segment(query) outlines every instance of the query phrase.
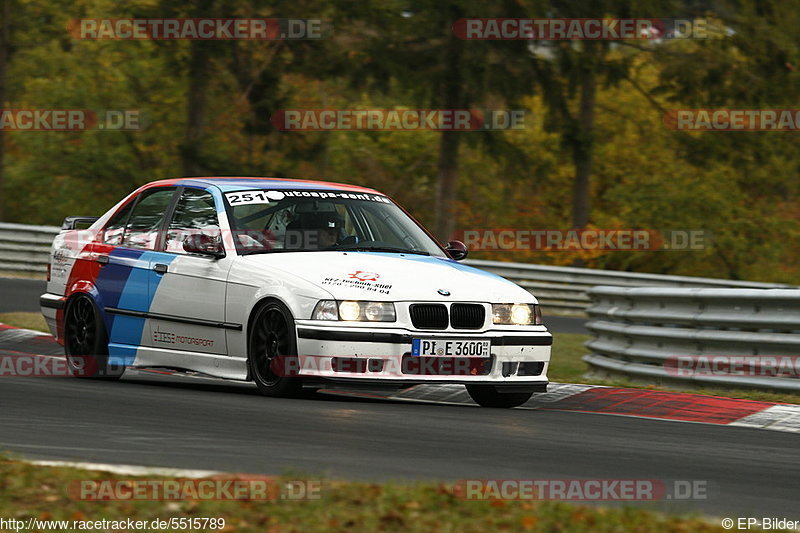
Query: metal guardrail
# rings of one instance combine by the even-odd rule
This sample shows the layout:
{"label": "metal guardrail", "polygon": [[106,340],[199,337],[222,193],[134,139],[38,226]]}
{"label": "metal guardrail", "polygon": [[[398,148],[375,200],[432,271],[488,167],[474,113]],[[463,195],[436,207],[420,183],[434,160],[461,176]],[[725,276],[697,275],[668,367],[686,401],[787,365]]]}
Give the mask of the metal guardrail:
{"label": "metal guardrail", "polygon": [[31,273],[45,273],[49,259],[50,249],[55,236],[60,231],[60,227],[50,226],[37,226],[7,223],[0,223],[0,271]]}
{"label": "metal guardrail", "polygon": [[[517,283],[536,295],[546,312],[582,314],[591,303],[586,291],[597,285],[606,285],[628,287],[655,286],[680,287],[788,288],[788,285],[692,277],[651,274],[557,266],[539,265],[468,259],[463,263],[495,273]],[[50,246],[54,237],[61,229],[54,226],[34,226],[18,224],[0,223],[0,271],[13,272],[44,273],[49,259]]]}
{"label": "metal guardrail", "polygon": [[759,368],[748,375],[726,375],[718,370],[696,373],[676,371],[676,360],[703,356],[707,365],[713,356],[758,356],[764,366],[770,357],[791,356],[800,357],[800,289],[730,289],[628,288],[601,286],[588,290],[592,305],[586,310],[590,317],[587,327],[594,337],[585,344],[593,352],[583,357],[595,373],[608,374],[662,381],[679,382],[692,386],[703,385],[718,385],[781,390],[800,391],[800,379],[793,377],[769,377],[769,368]]}
{"label": "metal guardrail", "polygon": [[590,299],[587,293],[593,286],[646,287],[669,287],[748,288],[759,289],[792,288],[792,285],[696,277],[665,275],[557,266],[524,264],[481,260],[465,260],[464,263],[492,272],[513,281],[533,293],[542,304],[545,313],[553,311],[581,314],[590,306]]}

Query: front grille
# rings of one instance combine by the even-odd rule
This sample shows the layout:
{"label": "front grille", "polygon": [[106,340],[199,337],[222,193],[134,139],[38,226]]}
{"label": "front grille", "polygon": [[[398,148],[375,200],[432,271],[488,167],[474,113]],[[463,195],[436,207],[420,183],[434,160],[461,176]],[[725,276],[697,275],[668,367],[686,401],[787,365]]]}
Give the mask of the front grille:
{"label": "front grille", "polygon": [[446,329],[448,325],[448,312],[446,306],[442,304],[412,304],[410,307],[410,314],[412,322],[415,328],[420,329],[430,329],[435,330]]}
{"label": "front grille", "polygon": [[450,323],[452,328],[457,329],[478,329],[483,327],[485,319],[485,310],[484,306],[477,304],[471,304],[453,303],[450,309]]}

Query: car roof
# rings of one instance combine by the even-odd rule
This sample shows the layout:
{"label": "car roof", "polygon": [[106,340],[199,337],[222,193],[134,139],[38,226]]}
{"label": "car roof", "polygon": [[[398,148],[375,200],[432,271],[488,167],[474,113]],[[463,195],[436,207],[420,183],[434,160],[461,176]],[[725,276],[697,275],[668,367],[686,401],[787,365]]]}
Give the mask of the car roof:
{"label": "car roof", "polygon": [[180,185],[205,187],[214,186],[225,192],[232,191],[254,189],[265,189],[284,190],[288,189],[309,190],[334,190],[363,193],[384,194],[376,190],[354,185],[323,181],[286,178],[260,177],[189,177],[185,178],[174,178],[155,181],[147,184],[144,188],[169,185]]}

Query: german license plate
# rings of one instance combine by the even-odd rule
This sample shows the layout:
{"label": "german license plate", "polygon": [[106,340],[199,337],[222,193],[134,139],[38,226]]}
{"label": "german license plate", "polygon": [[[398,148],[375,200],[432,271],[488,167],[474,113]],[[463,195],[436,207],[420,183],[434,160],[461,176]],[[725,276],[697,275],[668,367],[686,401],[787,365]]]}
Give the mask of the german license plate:
{"label": "german license plate", "polygon": [[480,357],[485,358],[490,356],[491,346],[491,340],[445,339],[439,338],[419,339],[412,339],[412,356],[441,356],[464,357]]}

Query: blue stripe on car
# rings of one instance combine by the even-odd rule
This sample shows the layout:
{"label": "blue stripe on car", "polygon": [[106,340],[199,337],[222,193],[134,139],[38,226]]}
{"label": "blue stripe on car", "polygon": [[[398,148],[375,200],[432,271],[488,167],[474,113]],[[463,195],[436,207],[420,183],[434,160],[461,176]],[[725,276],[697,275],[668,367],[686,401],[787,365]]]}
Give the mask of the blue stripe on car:
{"label": "blue stripe on car", "polygon": [[295,182],[280,180],[244,180],[238,181],[236,180],[211,182],[217,187],[225,193],[242,190],[318,190],[347,192],[365,194],[376,194],[371,192],[356,190],[352,190],[348,188],[320,183],[313,183]]}
{"label": "blue stripe on car", "polygon": [[101,268],[95,283],[99,296],[98,306],[103,315],[106,328],[110,335],[113,329],[116,316],[104,312],[105,307],[119,307],[119,302],[133,268],[137,263],[144,251],[124,248],[115,248],[109,255],[109,263]]}
{"label": "blue stripe on car", "polygon": [[[120,309],[145,312],[149,311],[158,286],[163,276],[151,269],[154,262],[169,264],[174,259],[173,255],[159,252],[116,249],[111,255],[114,259],[114,264],[118,260],[122,269],[127,269],[128,273],[121,291],[116,296],[116,306],[106,302],[106,307],[116,307]],[[145,319],[123,315],[112,315],[110,322],[109,363],[129,365],[134,363],[137,348],[142,342],[142,336],[145,325]]]}

